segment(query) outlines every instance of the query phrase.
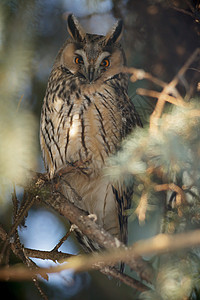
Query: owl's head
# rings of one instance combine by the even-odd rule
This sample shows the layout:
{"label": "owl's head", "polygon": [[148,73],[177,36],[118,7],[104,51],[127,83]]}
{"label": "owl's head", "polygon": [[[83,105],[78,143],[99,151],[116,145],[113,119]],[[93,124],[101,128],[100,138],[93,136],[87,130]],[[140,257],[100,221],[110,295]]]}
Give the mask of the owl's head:
{"label": "owl's head", "polygon": [[121,36],[122,36],[123,24],[120,19],[105,36],[86,33],[74,15],[70,14],[68,18],[68,31],[71,37],[72,38],[68,39],[64,46],[61,50],[57,58],[56,66],[62,66],[72,73],[76,77],[80,78],[81,81],[87,83],[91,84],[98,81],[99,78],[106,80],[110,78],[116,74],[120,72],[121,67],[125,65],[125,56],[120,44],[119,43]]}

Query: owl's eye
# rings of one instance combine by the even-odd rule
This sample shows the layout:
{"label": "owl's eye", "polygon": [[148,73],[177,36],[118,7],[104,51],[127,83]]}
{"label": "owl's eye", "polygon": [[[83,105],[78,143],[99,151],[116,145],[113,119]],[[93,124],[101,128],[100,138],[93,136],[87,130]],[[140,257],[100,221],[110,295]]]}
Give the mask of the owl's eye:
{"label": "owl's eye", "polygon": [[110,61],[107,57],[106,59],[103,59],[101,63],[102,68],[103,67],[107,67],[105,68],[109,67],[110,63]]}
{"label": "owl's eye", "polygon": [[76,64],[83,64],[84,63],[82,57],[80,56],[75,57],[75,60],[74,60]]}

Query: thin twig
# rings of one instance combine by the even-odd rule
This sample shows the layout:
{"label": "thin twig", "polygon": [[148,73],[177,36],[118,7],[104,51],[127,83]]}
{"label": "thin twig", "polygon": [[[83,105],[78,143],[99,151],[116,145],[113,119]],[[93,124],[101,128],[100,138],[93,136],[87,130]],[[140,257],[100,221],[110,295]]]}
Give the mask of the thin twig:
{"label": "thin twig", "polygon": [[71,234],[72,232],[70,229],[60,240],[56,245],[51,252],[54,253],[52,252],[56,252],[67,239]]}
{"label": "thin twig", "polygon": [[150,117],[150,132],[154,134],[156,134],[158,130],[158,121],[162,114],[165,104],[166,100],[165,95],[173,92],[179,80],[183,75],[191,64],[196,58],[197,56],[200,52],[200,48],[197,48],[183,66],[169,84],[166,85],[161,92],[154,110]]}
{"label": "thin twig", "polygon": [[140,223],[145,221],[146,216],[146,212],[148,203],[148,196],[147,198],[148,194],[145,192],[143,192],[139,203],[135,211],[136,215],[137,213],[138,219]]}
{"label": "thin twig", "polygon": [[199,229],[185,233],[182,233],[173,235],[163,234],[158,234],[157,236],[144,240],[138,242],[134,244],[130,247],[125,249],[123,248],[118,249],[114,248],[107,252],[103,253],[95,253],[88,255],[78,256],[69,258],[65,263],[53,267],[47,268],[39,268],[35,270],[30,270],[23,266],[13,267],[0,269],[0,280],[6,280],[10,279],[21,280],[27,279],[37,274],[43,276],[47,273],[52,273],[59,272],[66,269],[72,269],[76,272],[80,272],[92,269],[97,267],[98,264],[102,268],[114,264],[121,260],[126,261],[130,260],[132,256],[137,255],[145,255],[160,254],[172,252],[188,248],[194,247],[200,245],[200,229]]}
{"label": "thin twig", "polygon": [[18,207],[19,203],[17,198],[15,184],[13,184],[13,191],[12,195],[13,209],[13,217],[14,223],[17,215],[18,209]]}
{"label": "thin twig", "polygon": [[183,204],[187,205],[186,197],[184,192],[180,187],[173,183],[169,183],[171,184],[164,184],[156,185],[154,188],[154,190],[159,192],[160,191],[165,191],[170,190],[176,192],[176,203],[179,217],[180,215],[180,218],[183,214],[182,211],[182,207],[181,207]]}
{"label": "thin twig", "polygon": [[163,89],[166,85],[167,84],[163,81],[153,76],[149,73],[144,71],[143,69],[138,69],[133,67],[127,68],[129,67],[124,67],[122,71],[126,73],[128,73],[132,75],[130,78],[131,81],[134,82],[137,80],[141,80],[146,79],[154,83],[159,86],[163,87]]}
{"label": "thin twig", "polygon": [[0,255],[0,262],[2,261],[4,254],[12,236],[15,232],[17,228],[21,223],[24,217],[31,207],[35,201],[35,198],[33,197],[26,202],[26,205],[23,206],[21,210],[20,208],[19,214],[18,214],[16,219],[9,233],[8,235],[7,233],[7,239],[4,244]]}
{"label": "thin twig", "polygon": [[66,259],[76,255],[71,254],[62,252],[60,251],[53,251],[37,250],[28,248],[24,248],[24,253],[25,251],[26,256],[34,258],[47,259],[53,260],[54,261],[58,261]]}
{"label": "thin twig", "polygon": [[[27,248],[23,248],[23,249],[25,256],[35,258],[46,259],[50,259],[54,261],[64,260],[65,259],[74,256],[73,254],[66,253],[59,251],[55,251],[55,247],[54,249],[50,251],[38,250]],[[0,226],[0,237],[2,241],[6,241],[7,239],[7,234],[5,230],[4,230],[2,226]],[[15,242],[12,242],[11,245],[11,250],[12,250],[14,254],[18,256],[18,250],[16,247],[16,246]],[[20,259],[22,258],[20,257],[19,257]]]}
{"label": "thin twig", "polygon": [[48,297],[47,296],[42,289],[39,284],[39,281],[38,280],[34,278],[33,281],[33,282],[39,293],[42,298],[42,299],[47,300],[48,300]]}
{"label": "thin twig", "polygon": [[180,202],[176,204],[179,205],[184,204],[188,204],[187,203],[184,191],[178,186],[176,184],[172,183],[168,184],[164,184],[156,185],[154,188],[155,191],[165,191],[170,190],[176,192],[180,197]]}
{"label": "thin twig", "polygon": [[200,48],[197,48],[189,58],[186,62],[181,68],[178,72],[176,76],[173,79],[173,80],[167,85],[171,88],[175,87],[177,85],[180,78],[181,77],[182,77],[192,63],[200,53]]}
{"label": "thin twig", "polygon": [[[24,254],[29,257],[44,259],[50,259],[54,261],[66,261],[66,259],[74,256],[74,255],[57,251],[45,251],[32,249],[24,248]],[[103,273],[119,280],[129,286],[138,290],[139,291],[145,291],[149,288],[142,283],[124,274],[113,268],[106,267],[102,269],[99,270]],[[3,241],[5,241],[7,237],[7,235],[3,228],[0,225],[0,236]],[[15,243],[12,243],[11,246],[12,251],[18,256],[18,253],[15,247]],[[33,277],[34,284],[36,281],[36,286],[38,289],[38,284],[35,277]],[[92,267],[98,269],[100,268],[96,266],[95,266]],[[42,274],[40,275],[46,276],[46,273]],[[36,274],[36,270],[35,268],[35,272]],[[40,287],[39,290],[41,290]],[[30,272],[30,267],[29,270]]]}
{"label": "thin twig", "polygon": [[[153,90],[149,90],[141,88],[139,88],[136,90],[137,94],[145,96],[147,96],[155,98],[159,98],[161,95],[161,93]],[[179,101],[176,100],[178,99],[174,97],[167,94],[163,94],[164,99],[165,97],[165,101],[166,101],[177,106],[184,107],[188,107],[188,104],[183,101],[179,99]]]}
{"label": "thin twig", "polygon": [[147,286],[135,279],[125,274],[123,274],[114,268],[110,268],[106,267],[106,268],[100,270],[100,272],[106,275],[108,275],[114,277],[114,278],[119,280],[125,284],[135,289],[136,289],[141,292],[147,291],[150,289]]}

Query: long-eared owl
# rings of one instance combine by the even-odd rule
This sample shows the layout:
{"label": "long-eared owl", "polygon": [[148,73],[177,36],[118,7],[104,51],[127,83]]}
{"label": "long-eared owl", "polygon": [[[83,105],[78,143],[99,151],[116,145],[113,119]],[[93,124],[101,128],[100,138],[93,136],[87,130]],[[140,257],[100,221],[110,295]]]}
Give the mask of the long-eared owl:
{"label": "long-eared owl", "polygon": [[[123,138],[136,126],[142,126],[141,122],[130,99],[127,94],[128,80],[128,75],[122,72],[125,62],[124,52],[119,42],[122,34],[123,25],[121,20],[116,23],[106,36],[86,33],[78,21],[72,14],[68,16],[68,31],[70,36],[58,53],[49,78],[41,115],[40,140],[45,166],[50,179],[62,170],[66,170],[63,175],[67,183],[62,185],[61,189],[64,194],[70,197],[70,188],[80,196],[79,200],[70,199],[75,205],[91,214],[95,214],[97,218],[96,222],[113,235],[125,243],[127,242],[127,216],[126,211],[130,206],[132,189],[125,186],[123,182],[114,182],[104,174],[104,168],[107,164],[107,158],[119,150]],[[93,250],[99,247],[77,231],[78,240],[88,249]]]}

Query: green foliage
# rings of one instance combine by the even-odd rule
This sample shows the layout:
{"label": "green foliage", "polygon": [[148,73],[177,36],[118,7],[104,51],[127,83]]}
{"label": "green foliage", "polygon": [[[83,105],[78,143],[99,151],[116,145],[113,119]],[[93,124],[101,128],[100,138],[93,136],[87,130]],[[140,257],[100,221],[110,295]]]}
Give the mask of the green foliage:
{"label": "green foliage", "polygon": [[[150,132],[148,127],[144,129],[139,128],[130,135],[128,139],[124,141],[122,149],[117,155],[111,158],[110,162],[109,173],[115,179],[132,175],[134,179],[135,187],[135,193],[133,197],[133,206],[136,207],[140,202],[144,193],[147,193],[147,198],[148,204],[146,210],[151,219],[151,211],[148,207],[153,204],[166,206],[166,203],[172,193],[169,187],[170,182],[174,184],[182,190],[182,197],[178,200],[176,192],[176,203],[173,209],[167,210],[163,218],[162,227],[162,231],[169,234],[188,231],[199,227],[200,223],[200,203],[199,192],[200,184],[199,180],[200,166],[200,112],[197,101],[189,105],[188,108],[180,108],[174,107],[171,113],[164,114],[160,121],[156,132]],[[141,295],[141,299],[177,300],[186,299],[191,295],[194,288],[198,287],[200,270],[199,255],[197,250],[191,249],[190,251],[161,256],[157,268],[157,278],[155,286],[155,291],[146,292]],[[160,185],[168,187],[164,191],[157,189]]]}
{"label": "green foliage", "polygon": [[174,175],[178,178],[182,175],[184,171],[188,171],[188,182],[190,178],[198,187],[199,183],[198,176],[192,176],[192,172],[199,170],[200,165],[199,156],[199,144],[200,132],[199,128],[200,122],[200,113],[193,105],[189,108],[174,108],[170,114],[165,114],[159,122],[158,130],[155,134],[149,132],[149,127],[144,128],[139,128],[132,133],[124,142],[122,146],[122,150],[115,156],[111,158],[110,163],[112,166],[112,174],[119,175],[123,175],[127,173],[134,175],[136,181],[139,177],[140,182],[141,180],[148,185],[150,182],[152,187],[158,183],[154,176],[158,179],[158,175],[159,171],[164,176],[167,183],[174,180]]}

